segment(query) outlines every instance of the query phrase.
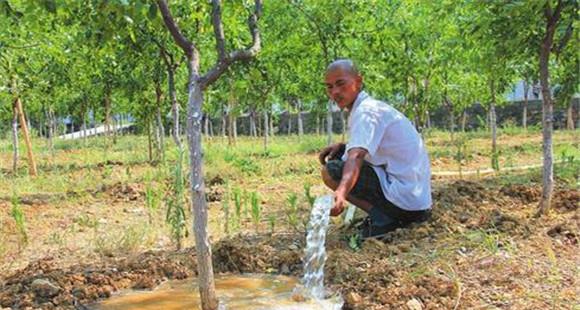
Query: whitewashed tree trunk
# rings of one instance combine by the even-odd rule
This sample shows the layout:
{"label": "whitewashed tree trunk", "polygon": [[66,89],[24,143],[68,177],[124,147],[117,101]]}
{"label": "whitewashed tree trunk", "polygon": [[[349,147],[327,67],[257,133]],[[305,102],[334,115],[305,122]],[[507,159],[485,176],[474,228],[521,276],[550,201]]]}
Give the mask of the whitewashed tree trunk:
{"label": "whitewashed tree trunk", "polygon": [[234,114],[232,117],[233,136],[234,140],[234,145],[237,141],[238,134],[237,129],[237,118]]}
{"label": "whitewashed tree trunk", "polygon": [[18,165],[19,153],[19,149],[18,128],[18,110],[16,104],[16,100],[13,105],[13,110],[12,129],[12,133],[13,153],[12,170],[14,174],[16,174]]}
{"label": "whitewashed tree trunk", "polygon": [[273,112],[272,114],[268,114],[269,116],[269,122],[270,130],[269,132],[271,137],[274,137],[275,135],[274,117],[274,116]]}
{"label": "whitewashed tree trunk", "polygon": [[321,124],[320,119],[320,118],[317,114],[316,119],[316,135],[319,136],[321,131],[320,130],[320,126]]}
{"label": "whitewashed tree trunk", "polygon": [[164,158],[165,150],[164,146],[165,144],[164,140],[165,136],[165,131],[162,119],[161,112],[161,100],[159,100],[158,103],[156,111],[156,122],[158,141],[158,153],[160,158],[162,159]]}
{"label": "whitewashed tree trunk", "polygon": [[209,117],[206,116],[208,115],[205,115],[203,120],[204,124],[204,135],[209,138]]}
{"label": "whitewashed tree trunk", "polygon": [[270,126],[268,120],[268,112],[266,111],[264,111],[264,115],[263,120],[264,120],[263,127],[264,149],[265,153],[268,149],[269,139],[269,128]]}
{"label": "whitewashed tree trunk", "polygon": [[298,112],[297,113],[297,118],[298,134],[300,140],[304,134],[303,122],[302,109],[302,104],[301,100],[298,100],[297,103]]}
{"label": "whitewashed tree trunk", "polygon": [[191,206],[194,217],[192,230],[194,231],[196,248],[200,295],[204,309],[217,309],[218,305],[218,301],[216,296],[212,260],[211,246],[207,229],[208,215],[208,211],[205,196],[205,185],[203,177],[201,126],[203,95],[197,72],[200,63],[190,63],[189,94],[188,100],[187,131],[187,135],[189,147],[190,161]]}
{"label": "whitewashed tree trunk", "polygon": [[333,141],[332,134],[333,121],[332,110],[332,100],[329,100],[327,106],[326,128],[327,132],[327,144],[330,145],[331,145]]}
{"label": "whitewashed tree trunk", "polygon": [[288,120],[287,135],[290,136],[292,131],[292,115],[289,111],[288,114]]}
{"label": "whitewashed tree trunk", "polygon": [[255,137],[257,136],[256,119],[256,114],[253,108],[250,112],[249,114],[250,132],[250,136]]}
{"label": "whitewashed tree trunk", "polygon": [[491,152],[492,156],[492,168],[495,170],[499,170],[498,156],[497,143],[497,123],[496,119],[495,100],[495,85],[493,79],[490,83],[491,100],[489,114],[490,124],[492,143],[492,148]]}
{"label": "whitewashed tree trunk", "polygon": [[528,97],[529,85],[526,79],[523,80],[524,98],[522,116],[522,125],[525,131],[526,129],[527,131],[527,117],[528,101]]}
{"label": "whitewashed tree trunk", "polygon": [[226,137],[227,118],[227,114],[226,113],[222,113],[221,122],[221,135],[222,137]]}
{"label": "whitewashed tree trunk", "polygon": [[49,142],[49,147],[50,151],[54,156],[54,139],[56,132],[56,126],[57,128],[56,119],[52,107],[49,107],[48,113],[49,115],[49,128],[48,132]]}
{"label": "whitewashed tree trunk", "polygon": [[575,129],[574,114],[574,101],[572,98],[569,102],[567,110],[567,117],[566,126],[567,130],[573,130]]}
{"label": "whitewashed tree trunk", "polygon": [[468,109],[464,108],[462,114],[462,120],[461,124],[462,132],[465,132],[467,124],[467,120],[468,116],[467,110]]}
{"label": "whitewashed tree trunk", "polygon": [[551,202],[554,184],[553,169],[553,103],[550,88],[549,60],[556,28],[560,15],[562,2],[559,2],[557,7],[553,12],[550,8],[549,4],[545,7],[546,25],[546,32],[543,37],[539,53],[539,72],[543,105],[542,103],[543,147],[543,181],[542,196],[536,216],[539,216],[547,212],[551,206]]}
{"label": "whitewashed tree trunk", "polygon": [[180,112],[180,107],[177,101],[176,93],[175,89],[174,74],[175,74],[174,69],[170,66],[168,66],[168,82],[169,94],[171,102],[172,110],[171,109],[172,114],[173,124],[172,137],[174,141],[178,148],[179,152],[181,152],[183,148],[181,140]]}

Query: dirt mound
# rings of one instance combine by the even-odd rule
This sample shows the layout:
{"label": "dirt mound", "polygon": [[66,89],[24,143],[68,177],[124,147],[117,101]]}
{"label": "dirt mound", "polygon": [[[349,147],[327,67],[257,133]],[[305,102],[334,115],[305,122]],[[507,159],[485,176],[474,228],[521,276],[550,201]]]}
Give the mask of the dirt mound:
{"label": "dirt mound", "polygon": [[97,265],[78,265],[66,270],[58,268],[50,258],[44,259],[31,264],[24,269],[5,279],[0,285],[0,306],[21,309],[29,307],[39,307],[45,309],[52,309],[56,307],[72,308],[75,306],[92,303],[98,299],[109,297],[112,292],[125,288],[144,289],[151,289],[167,279],[182,279],[193,276],[195,264],[191,259],[191,255],[184,254],[178,255],[162,252],[155,253],[149,252],[132,259],[127,259],[114,262],[104,262]]}
{"label": "dirt mound", "polygon": [[554,208],[565,211],[573,211],[577,210],[580,203],[580,193],[578,190],[570,189],[562,189],[556,191],[554,195],[552,203],[553,203]]}
{"label": "dirt mound", "polygon": [[500,190],[501,193],[507,196],[520,199],[524,203],[540,202],[541,194],[541,188],[529,186],[518,184],[512,184],[502,187]]}
{"label": "dirt mound", "polygon": [[145,191],[143,185],[138,183],[127,184],[120,182],[108,185],[106,184],[97,188],[96,192],[103,192],[110,196],[116,201],[134,201],[139,199],[145,196]]}

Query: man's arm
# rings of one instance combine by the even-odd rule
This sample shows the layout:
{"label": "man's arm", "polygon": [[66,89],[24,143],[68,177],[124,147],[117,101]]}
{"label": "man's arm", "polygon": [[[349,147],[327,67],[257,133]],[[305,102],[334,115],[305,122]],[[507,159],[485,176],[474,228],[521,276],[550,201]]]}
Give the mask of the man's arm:
{"label": "man's arm", "polygon": [[346,198],[359,179],[360,171],[364,161],[364,159],[368,152],[365,148],[353,148],[348,151],[346,161],[344,165],[341,181],[335,192],[335,204],[330,213],[332,216],[336,216],[342,213],[346,205]]}

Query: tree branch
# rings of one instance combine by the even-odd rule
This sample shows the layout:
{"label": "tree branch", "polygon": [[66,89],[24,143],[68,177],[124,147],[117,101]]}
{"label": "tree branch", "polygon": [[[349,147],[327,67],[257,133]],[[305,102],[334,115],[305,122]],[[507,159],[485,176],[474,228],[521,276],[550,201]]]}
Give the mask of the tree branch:
{"label": "tree branch", "polygon": [[[244,60],[248,60],[254,57],[261,50],[261,38],[258,26],[258,21],[262,12],[262,0],[255,0],[254,12],[248,17],[248,24],[250,32],[252,36],[252,44],[248,48],[232,52],[228,55],[225,51],[225,45],[223,48],[223,57],[220,53],[220,40],[223,45],[223,30],[216,29],[216,24],[221,29],[221,15],[216,14],[211,17],[214,25],[214,31],[218,48],[218,53],[220,56],[213,67],[201,78],[201,88],[205,89],[219,78],[229,67],[234,62]],[[219,4],[219,0],[214,0],[214,9],[213,14],[216,12],[215,5]],[[220,13],[218,9],[216,13]],[[221,38],[219,37],[221,31]]]}
{"label": "tree branch", "polygon": [[172,16],[168,6],[166,0],[157,0],[158,7],[159,7],[165,24],[167,28],[173,37],[178,46],[180,46],[188,57],[190,60],[193,56],[195,47],[193,43],[186,39],[180,30],[178,25],[174,20]]}
{"label": "tree branch", "polygon": [[212,23],[214,30],[214,34],[216,41],[216,47],[218,55],[218,61],[224,61],[226,57],[225,45],[225,41],[223,28],[221,20],[221,0],[212,0]]}

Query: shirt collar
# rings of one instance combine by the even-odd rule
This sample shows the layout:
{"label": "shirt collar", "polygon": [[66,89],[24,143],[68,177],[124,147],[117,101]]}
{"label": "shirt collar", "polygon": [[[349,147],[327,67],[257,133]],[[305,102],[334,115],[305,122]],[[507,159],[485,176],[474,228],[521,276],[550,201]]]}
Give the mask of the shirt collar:
{"label": "shirt collar", "polygon": [[362,89],[359,93],[352,106],[352,108],[349,112],[349,114],[357,108],[359,104],[370,96],[364,91]]}

